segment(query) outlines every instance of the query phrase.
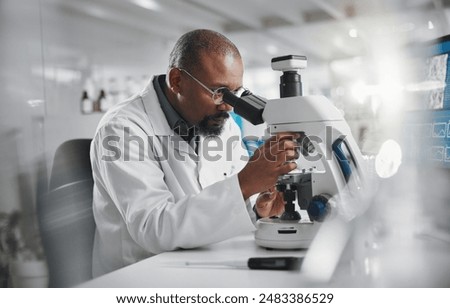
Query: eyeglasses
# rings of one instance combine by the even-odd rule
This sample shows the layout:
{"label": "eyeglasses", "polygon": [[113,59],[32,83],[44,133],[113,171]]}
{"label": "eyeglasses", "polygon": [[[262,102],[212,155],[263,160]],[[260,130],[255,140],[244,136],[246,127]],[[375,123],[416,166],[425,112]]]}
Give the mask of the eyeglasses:
{"label": "eyeglasses", "polygon": [[185,73],[189,76],[212,95],[212,99],[214,103],[214,104],[219,105],[223,103],[223,93],[227,90],[231,92],[235,95],[239,97],[247,90],[243,87],[240,87],[240,88],[234,91],[229,90],[227,87],[220,87],[216,89],[210,89],[187,71],[183,69],[179,68],[177,68],[181,71]]}

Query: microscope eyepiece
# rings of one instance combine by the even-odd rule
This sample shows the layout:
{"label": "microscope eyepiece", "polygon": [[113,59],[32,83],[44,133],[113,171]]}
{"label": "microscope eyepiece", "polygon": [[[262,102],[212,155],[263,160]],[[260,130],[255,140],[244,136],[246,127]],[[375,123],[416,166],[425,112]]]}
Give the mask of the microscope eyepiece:
{"label": "microscope eyepiece", "polygon": [[266,105],[266,100],[260,97],[253,94],[248,90],[245,90],[241,96],[242,97],[237,96],[229,90],[224,90],[223,95],[223,101],[228,104],[234,107],[234,112],[242,117],[247,120],[254,125],[265,123],[262,117],[262,114]]}

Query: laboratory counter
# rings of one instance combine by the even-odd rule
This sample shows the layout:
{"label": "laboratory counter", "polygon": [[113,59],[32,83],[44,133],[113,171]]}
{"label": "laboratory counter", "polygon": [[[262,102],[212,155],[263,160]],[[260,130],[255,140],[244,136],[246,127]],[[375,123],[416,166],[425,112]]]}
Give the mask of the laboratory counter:
{"label": "laboratory counter", "polygon": [[[270,250],[259,246],[255,243],[254,233],[250,233],[196,249],[165,252],[88,281],[77,286],[83,288],[186,288],[243,288],[247,287],[274,288],[337,287],[450,287],[450,264],[448,257],[450,253],[450,242],[429,234],[416,235],[412,246],[408,246],[403,243],[397,243],[394,248],[388,249],[382,254],[360,258],[361,263],[345,257],[345,254],[352,251],[348,246],[330,280],[318,282],[307,275],[306,265],[297,270],[267,270],[232,267],[221,265],[222,262],[242,260],[257,257],[269,257],[282,256],[303,258],[309,250],[302,249],[294,250]],[[319,269],[326,267],[324,254],[314,255],[314,268]],[[213,262],[219,263],[211,266],[202,263]],[[201,263],[196,265],[191,265],[187,263]],[[312,258],[310,253],[307,257]]]}
{"label": "laboratory counter", "polygon": [[299,270],[266,270],[241,268],[219,265],[187,265],[186,262],[213,262],[245,260],[254,257],[269,257],[280,256],[303,257],[307,250],[270,250],[257,246],[254,240],[254,233],[237,237],[221,242],[196,249],[175,251],[162,253],[81,284],[79,287],[87,288],[96,287],[160,287],[164,288],[195,287],[217,288],[230,287],[296,287],[304,285]]}

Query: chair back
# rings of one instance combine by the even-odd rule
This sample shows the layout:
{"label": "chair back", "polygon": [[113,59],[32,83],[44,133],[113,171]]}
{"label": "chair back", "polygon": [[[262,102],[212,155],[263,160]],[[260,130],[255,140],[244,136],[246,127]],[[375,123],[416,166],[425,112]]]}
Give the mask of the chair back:
{"label": "chair back", "polygon": [[56,151],[49,183],[49,191],[37,209],[41,235],[49,269],[49,287],[70,287],[88,280],[92,278],[92,252],[95,230],[95,225],[92,208],[93,180],[89,154],[91,139],[76,139],[67,141],[60,145]]}

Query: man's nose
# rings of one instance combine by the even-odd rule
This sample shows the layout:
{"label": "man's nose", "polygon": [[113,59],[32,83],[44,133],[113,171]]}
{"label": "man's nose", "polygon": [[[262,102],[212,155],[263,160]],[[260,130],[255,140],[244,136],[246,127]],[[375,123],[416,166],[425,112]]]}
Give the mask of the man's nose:
{"label": "man's nose", "polygon": [[226,111],[228,112],[232,110],[233,108],[232,106],[226,103],[222,102],[219,106],[218,104],[218,109],[221,111]]}

